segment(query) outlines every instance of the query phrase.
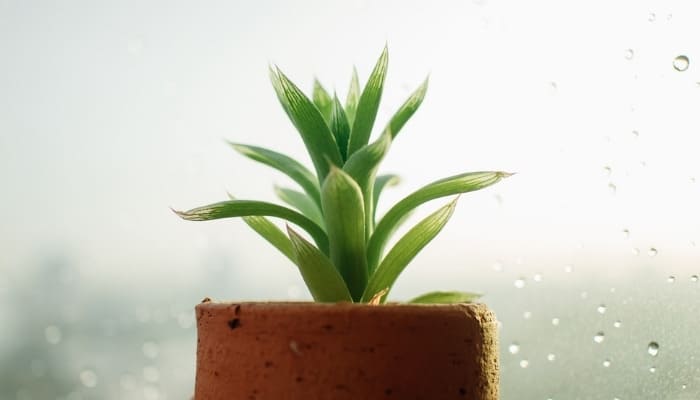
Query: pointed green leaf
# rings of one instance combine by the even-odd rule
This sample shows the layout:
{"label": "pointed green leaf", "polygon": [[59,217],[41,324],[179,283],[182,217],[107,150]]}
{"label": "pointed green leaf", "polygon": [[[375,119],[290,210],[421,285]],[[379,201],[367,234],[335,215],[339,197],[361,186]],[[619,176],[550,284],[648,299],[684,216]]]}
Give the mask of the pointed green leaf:
{"label": "pointed green leaf", "polygon": [[419,88],[415,90],[394,115],[391,119],[386,129],[390,131],[392,135],[394,139],[404,125],[417,110],[421,104],[427,91],[428,83],[428,78],[426,78]]}
{"label": "pointed green leaf", "polygon": [[314,203],[312,199],[303,193],[291,189],[275,186],[275,193],[281,200],[290,205],[299,211],[304,215],[322,228],[324,228],[325,225],[322,214],[318,206]]}
{"label": "pointed green leaf", "polygon": [[385,47],[371,74],[358,102],[357,109],[352,126],[348,149],[348,155],[351,155],[368,143],[375,120],[381,97],[388,64],[388,49]]}
{"label": "pointed green leaf", "polygon": [[260,201],[242,200],[229,200],[192,209],[188,211],[175,211],[177,215],[186,220],[195,221],[202,221],[233,217],[264,216],[276,217],[284,219],[299,226],[310,234],[319,247],[324,253],[328,251],[328,238],[322,228],[303,215],[290,209],[274,204]]}
{"label": "pointed green leaf", "polygon": [[404,235],[389,252],[382,262],[371,275],[368,282],[367,287],[362,297],[362,301],[365,302],[372,298],[381,290],[388,289],[386,293],[382,296],[384,299],[400,274],[410,262],[443,228],[453,213],[455,208],[457,199],[456,199],[441,208],[421,221]]}
{"label": "pointed green leaf", "polygon": [[434,292],[427,293],[412,299],[407,303],[430,304],[443,304],[466,303],[470,303],[482,296],[481,294],[455,291],[436,291]]}
{"label": "pointed green leaf", "polygon": [[352,76],[346,100],[345,110],[347,117],[349,125],[352,127],[355,118],[357,107],[361,93],[360,92],[360,87],[359,80],[356,68],[354,66],[353,69]]}
{"label": "pointed green leaf", "polygon": [[338,96],[334,96],[332,113],[331,114],[331,120],[330,125],[343,160],[344,162],[347,158],[347,149],[350,132],[350,126],[344,110],[337,97]]}
{"label": "pointed green leaf", "polygon": [[275,247],[291,261],[296,264],[296,260],[294,250],[291,242],[285,234],[273,223],[265,217],[259,216],[248,216],[246,217],[242,217],[245,223],[249,226],[267,241]]}
{"label": "pointed green leaf", "polygon": [[278,69],[271,71],[271,79],[281,104],[300,134],[315,167],[319,182],[323,181],[329,170],[329,161],[336,165],[342,165],[342,160],[333,136],[321,113],[311,100]]}
{"label": "pointed green leaf", "polygon": [[333,111],[333,103],[332,99],[329,94],[317,79],[314,79],[314,83],[313,92],[312,96],[313,102],[321,113],[325,121],[330,124],[332,109]]}
{"label": "pointed green leaf", "polygon": [[316,178],[308,169],[298,162],[290,157],[274,151],[259,147],[229,142],[230,145],[239,153],[251,159],[269,166],[280,171],[288,176],[302,187],[311,199],[320,207],[320,189],[319,184]]}
{"label": "pointed green leaf", "polygon": [[442,197],[478,190],[494,184],[511,174],[503,172],[490,172],[475,172],[462,174],[442,179],[429,184],[414,192],[394,205],[382,218],[376,226],[367,248],[368,264],[371,273],[378,264],[386,242],[405,216],[409,212],[425,202]]}
{"label": "pointed green leaf", "polygon": [[288,233],[292,244],[299,269],[304,280],[315,301],[320,302],[339,302],[343,301],[352,302],[352,298],[345,283],[340,275],[328,258],[315,247],[288,226]]}
{"label": "pointed green leaf", "polygon": [[374,225],[373,214],[374,216],[373,192],[376,173],[380,163],[388,151],[392,142],[390,133],[385,132],[374,143],[367,145],[349,157],[343,168],[360,187],[364,201],[365,219],[365,240],[368,240],[372,232]]}
{"label": "pointed green leaf", "polygon": [[328,235],[331,260],[342,276],[355,300],[359,299],[365,287],[367,280],[366,248],[363,203],[361,189],[351,177],[337,167],[332,168],[321,188],[322,208],[324,214]]}
{"label": "pointed green leaf", "polygon": [[392,187],[398,185],[400,182],[400,178],[398,175],[390,174],[386,174],[377,176],[374,184],[373,195],[373,221],[376,221],[376,210],[379,198],[385,187]]}

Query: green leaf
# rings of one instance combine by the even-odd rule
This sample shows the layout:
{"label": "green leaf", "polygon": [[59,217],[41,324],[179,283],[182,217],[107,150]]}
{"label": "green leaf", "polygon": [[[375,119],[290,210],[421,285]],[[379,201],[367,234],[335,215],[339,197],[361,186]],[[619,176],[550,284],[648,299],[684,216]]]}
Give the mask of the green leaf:
{"label": "green leaf", "polygon": [[355,300],[359,299],[365,287],[367,280],[366,250],[363,203],[361,190],[357,183],[347,174],[335,166],[331,170],[321,188],[322,208],[324,214],[328,235],[330,251],[330,259],[342,276]]}
{"label": "green leaf", "polygon": [[371,273],[378,264],[386,242],[402,220],[409,212],[425,202],[442,197],[478,190],[489,186],[512,174],[501,172],[474,172],[462,174],[442,179],[429,184],[417,190],[394,205],[383,217],[376,226],[367,248],[368,266]]}
{"label": "green leaf", "polygon": [[290,157],[280,153],[260,147],[229,142],[230,145],[239,153],[251,159],[269,166],[280,171],[288,176],[300,185],[308,195],[320,208],[320,189],[319,184],[316,178],[308,169],[298,162]]}
{"label": "green leaf", "polygon": [[330,125],[343,160],[344,162],[347,158],[347,149],[350,132],[350,126],[344,110],[337,97],[338,96],[334,96],[332,113],[331,114],[331,120]]}
{"label": "green leaf", "polygon": [[375,120],[381,97],[388,64],[388,49],[385,47],[371,74],[358,102],[357,109],[352,126],[348,149],[348,155],[351,155],[368,143]]}
{"label": "green leaf", "polygon": [[317,79],[314,79],[314,83],[313,92],[312,96],[313,102],[321,113],[325,121],[330,124],[332,109],[333,111],[333,102],[329,94]]}
{"label": "green leaf", "polygon": [[432,304],[443,304],[466,303],[470,303],[482,296],[481,294],[455,291],[436,291],[434,292],[427,293],[412,299],[407,303]]}
{"label": "green leaf", "polygon": [[296,209],[322,228],[324,228],[325,224],[320,209],[312,199],[305,194],[291,189],[275,186],[275,194],[283,201]]}
{"label": "green leaf", "polygon": [[382,192],[385,187],[392,187],[398,185],[400,182],[400,176],[393,174],[386,174],[377,176],[374,184],[373,193],[373,221],[376,221],[376,210],[379,199]]}
{"label": "green leaf", "polygon": [[365,302],[374,297],[376,293],[386,289],[386,293],[381,297],[385,298],[398,277],[405,268],[410,262],[443,228],[453,213],[455,209],[457,198],[421,221],[404,235],[389,252],[382,262],[371,275],[368,282],[367,287],[362,297],[362,301]]}
{"label": "green leaf", "polygon": [[245,221],[244,222],[287,257],[291,261],[296,264],[296,258],[292,244],[292,243],[282,231],[273,223],[265,217],[261,216],[249,216],[241,218]]}
{"label": "green leaf", "polygon": [[315,301],[320,302],[339,302],[343,301],[352,302],[352,298],[343,279],[328,258],[310,243],[288,226],[287,229],[293,247],[297,262],[298,267],[305,282]]}
{"label": "green leaf", "polygon": [[203,221],[235,217],[260,216],[266,216],[282,218],[297,225],[308,232],[322,251],[327,254],[328,248],[328,238],[322,228],[303,215],[293,210],[274,204],[260,201],[242,200],[229,200],[192,209],[188,211],[173,211],[183,219],[193,221]]}
{"label": "green leaf", "polygon": [[352,127],[354,121],[359,100],[361,94],[359,80],[356,68],[354,66],[353,69],[352,76],[346,100],[345,110],[347,117],[349,125]]}
{"label": "green leaf", "polygon": [[384,132],[374,143],[365,146],[351,156],[346,162],[343,168],[344,171],[349,174],[360,187],[364,201],[365,221],[365,240],[368,240],[372,232],[374,225],[373,217],[374,213],[373,192],[376,173],[380,163],[388,151],[392,141],[391,136],[388,132]]}
{"label": "green leaf", "polygon": [[275,72],[271,70],[271,79],[281,104],[296,127],[302,138],[316,170],[319,182],[323,181],[329,170],[329,161],[336,165],[342,165],[342,159],[332,134],[321,113],[308,97],[277,68]]}
{"label": "green leaf", "polygon": [[415,90],[399,109],[393,116],[385,130],[389,130],[392,135],[394,139],[405,124],[417,110],[421,104],[427,91],[428,83],[429,78],[426,78],[419,88]]}

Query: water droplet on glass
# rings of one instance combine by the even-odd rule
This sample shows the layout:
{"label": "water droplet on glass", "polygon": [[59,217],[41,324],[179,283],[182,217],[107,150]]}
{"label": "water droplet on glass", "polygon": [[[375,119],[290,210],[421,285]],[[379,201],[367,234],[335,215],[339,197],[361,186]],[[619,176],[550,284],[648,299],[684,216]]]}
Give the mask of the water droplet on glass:
{"label": "water droplet on glass", "polygon": [[536,273],[533,277],[533,281],[537,282],[541,282],[542,280],[542,275],[538,273]]}
{"label": "water droplet on glass", "polygon": [[622,326],[622,322],[620,320],[616,320],[615,322],[614,320],[613,326],[616,328],[620,328]]}
{"label": "water droplet on glass", "polygon": [[640,136],[640,135],[638,130],[632,130],[632,132],[631,132],[634,137],[637,138]]}
{"label": "water droplet on glass", "polygon": [[607,308],[605,304],[602,304],[597,307],[597,312],[601,314],[605,314]]}
{"label": "water droplet on glass", "polygon": [[609,359],[605,359],[602,364],[603,366],[607,368],[610,367],[611,363],[611,360]]}
{"label": "water droplet on glass", "polygon": [[700,277],[697,275],[692,275],[690,278],[691,282],[698,282],[700,279]]}
{"label": "water droplet on glass", "polygon": [[580,294],[580,298],[585,300],[586,299],[587,299],[589,295],[587,291],[582,291]]}
{"label": "water droplet on glass", "polygon": [[514,342],[515,343],[510,344],[508,348],[508,351],[512,354],[517,354],[519,351],[520,347],[518,343]]}
{"label": "water droplet on glass", "polygon": [[529,361],[525,359],[522,359],[519,364],[521,368],[527,368],[529,365]]}
{"label": "water droplet on glass", "polygon": [[558,326],[560,323],[560,319],[558,318],[552,318],[551,323],[553,324],[551,325]]}
{"label": "water droplet on glass", "polygon": [[524,278],[519,278],[515,280],[514,285],[515,287],[519,289],[524,287],[525,286],[525,282]]}
{"label": "water droplet on glass", "polygon": [[639,248],[634,248],[633,247],[632,252],[635,255],[639,255],[640,253],[640,252]]}
{"label": "water droplet on glass", "polygon": [[626,50],[624,55],[626,60],[632,60],[634,56],[634,50],[632,49],[628,49]]}
{"label": "water droplet on glass", "polygon": [[652,12],[653,13],[649,13],[648,20],[650,22],[651,22],[655,21],[656,18],[656,14]]}
{"label": "water droplet on glass", "polygon": [[62,337],[62,333],[60,329],[57,326],[51,325],[45,328],[45,338],[48,343],[53,344],[57,344],[61,341]]}
{"label": "water droplet on glass", "polygon": [[676,279],[675,276],[670,276],[667,278],[667,282],[670,283],[674,283]]}
{"label": "water droplet on glass", "polygon": [[523,314],[523,318],[526,319],[530,319],[532,317],[532,313],[529,311],[525,311]]}
{"label": "water droplet on glass", "polygon": [[617,188],[617,187],[614,183],[610,182],[608,185],[608,189],[611,195],[612,193],[612,195],[616,194]]}
{"label": "water droplet on glass", "polygon": [[556,357],[555,354],[551,353],[547,355],[547,360],[551,362],[554,361],[555,361]]}
{"label": "water droplet on glass", "polygon": [[603,342],[605,337],[604,332],[601,331],[601,332],[596,333],[593,338],[593,340],[595,343],[599,343],[599,344]]}
{"label": "water droplet on glass", "polygon": [[573,272],[573,266],[571,265],[566,265],[564,268],[564,270],[566,273],[570,273]]}
{"label": "water droplet on glass", "polygon": [[503,264],[501,262],[497,262],[493,264],[492,269],[497,272],[501,272],[503,269]]}
{"label": "water droplet on glass", "polygon": [[609,166],[604,166],[603,169],[603,171],[606,176],[610,176],[612,172],[612,168]]}
{"label": "water droplet on glass", "polygon": [[683,55],[678,55],[673,61],[673,68],[678,71],[682,72],[687,70],[689,66],[689,60],[687,56]]}
{"label": "water droplet on glass", "polygon": [[623,231],[622,231],[624,239],[629,239],[630,235],[630,233],[629,229],[623,229]]}
{"label": "water droplet on glass", "polygon": [[656,372],[656,368],[655,366],[651,366],[649,369],[650,374],[651,373],[655,373]]}
{"label": "water droplet on glass", "polygon": [[81,372],[79,376],[80,378],[81,383],[86,387],[91,388],[95,387],[97,384],[97,375],[93,370],[87,369]]}
{"label": "water droplet on glass", "polygon": [[153,359],[157,357],[159,353],[159,347],[157,343],[150,341],[146,341],[142,346],[142,351],[144,355],[148,358]]}
{"label": "water droplet on glass", "polygon": [[666,17],[667,21],[670,21],[672,19],[673,15],[670,13],[666,15],[668,16]]}
{"label": "water droplet on glass", "polygon": [[659,350],[659,346],[657,342],[650,342],[648,345],[647,351],[649,355],[654,356],[654,357],[658,355]]}
{"label": "water droplet on glass", "polygon": [[686,388],[687,390],[687,385],[685,384],[684,383],[681,387],[681,389],[685,390]]}
{"label": "water droplet on glass", "polygon": [[653,257],[657,255],[658,254],[658,250],[657,249],[652,247],[648,251],[648,255],[651,257]]}

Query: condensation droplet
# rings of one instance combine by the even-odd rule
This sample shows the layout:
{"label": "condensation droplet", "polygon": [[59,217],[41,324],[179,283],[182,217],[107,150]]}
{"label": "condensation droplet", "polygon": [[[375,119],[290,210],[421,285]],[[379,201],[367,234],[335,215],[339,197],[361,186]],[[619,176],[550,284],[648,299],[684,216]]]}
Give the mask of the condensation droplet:
{"label": "condensation droplet", "polygon": [[525,311],[523,314],[523,318],[526,319],[530,319],[532,317],[532,313],[529,311]]}
{"label": "condensation droplet", "polygon": [[687,385],[686,384],[682,384],[681,387],[681,389],[685,390],[686,388],[687,390]]}
{"label": "condensation droplet", "polygon": [[496,262],[492,265],[492,269],[497,272],[501,272],[503,269],[503,264],[500,262]]}
{"label": "condensation droplet", "polygon": [[508,351],[512,354],[516,354],[519,352],[520,348],[519,344],[517,342],[511,343],[508,348]]}
{"label": "condensation droplet", "polygon": [[659,346],[657,342],[653,342],[653,341],[649,343],[647,349],[648,354],[654,357],[658,355],[659,350]]}
{"label": "condensation droplet", "polygon": [[652,247],[648,250],[648,254],[650,257],[654,257],[658,254],[658,250],[657,249]]}
{"label": "condensation droplet", "polygon": [[159,348],[158,344],[152,341],[146,341],[142,346],[142,351],[144,355],[148,358],[153,359],[157,357],[159,353]]}
{"label": "condensation droplet", "polygon": [[687,56],[683,55],[678,55],[673,61],[673,68],[678,71],[682,72],[687,70],[689,66],[689,60]]}
{"label": "condensation droplet", "polygon": [[553,317],[551,321],[552,325],[557,326],[560,324],[560,319],[555,317],[554,319]]}
{"label": "condensation droplet", "polygon": [[675,276],[670,276],[667,278],[667,282],[670,283],[674,283],[676,279]]}
{"label": "condensation droplet", "polygon": [[622,231],[624,239],[629,239],[630,235],[630,233],[629,229],[623,229],[623,231]]}
{"label": "condensation droplet", "polygon": [[603,169],[604,174],[609,177],[612,173],[612,168],[609,166],[604,166]]}
{"label": "condensation droplet", "polygon": [[605,367],[608,368],[611,364],[611,360],[609,359],[605,359],[602,364],[604,368]]}
{"label": "condensation droplet", "polygon": [[601,314],[605,314],[607,308],[605,304],[600,304],[597,308],[597,312]]}
{"label": "condensation droplet", "polygon": [[632,132],[631,132],[634,137],[637,138],[640,136],[640,135],[638,130],[632,130]]}
{"label": "condensation droplet", "polygon": [[692,275],[690,278],[691,282],[698,282],[700,279],[700,277],[697,275]]}
{"label": "condensation droplet", "polygon": [[650,374],[651,373],[655,373],[657,369],[656,368],[655,366],[651,366],[649,369]]}
{"label": "condensation droplet", "polygon": [[542,280],[542,275],[538,273],[536,273],[533,277],[533,281],[537,282],[541,282]]}
{"label": "condensation droplet", "polygon": [[81,372],[79,376],[80,378],[81,383],[86,387],[91,388],[95,387],[97,384],[98,378],[97,380],[97,375],[93,370],[87,369]]}
{"label": "condensation droplet", "polygon": [[635,255],[639,255],[640,253],[640,252],[639,248],[634,248],[633,247],[632,252]]}
{"label": "condensation droplet", "polygon": [[547,360],[551,362],[555,361],[556,359],[556,358],[555,354],[551,353],[550,352],[547,356]]}
{"label": "condensation droplet", "polygon": [[601,343],[604,341],[605,335],[603,331],[596,333],[593,338],[593,341],[596,343]]}
{"label": "condensation droplet", "polygon": [[566,265],[564,268],[564,270],[566,273],[570,273],[573,272],[573,266],[571,265]]}
{"label": "condensation droplet", "polygon": [[608,185],[608,189],[611,195],[612,193],[612,195],[616,194],[617,188],[617,187],[614,183],[610,182]]}
{"label": "condensation droplet", "polygon": [[524,287],[525,285],[525,279],[523,278],[519,278],[514,281],[514,286],[519,289]]}
{"label": "condensation droplet", "polygon": [[632,49],[626,49],[625,52],[624,57],[625,55],[625,59],[630,60],[632,60],[634,56],[634,50]]}
{"label": "condensation droplet", "polygon": [[650,22],[654,22],[656,18],[656,14],[652,12],[653,13],[649,13],[648,17],[648,21]]}
{"label": "condensation droplet", "polygon": [[620,328],[622,326],[622,322],[619,320],[617,320],[613,322],[613,326],[616,328]]}
{"label": "condensation droplet", "polygon": [[525,359],[522,359],[519,364],[521,368],[527,368],[529,365],[529,361]]}
{"label": "condensation droplet", "polygon": [[62,337],[62,333],[60,329],[57,326],[51,325],[45,328],[45,338],[48,343],[53,344],[57,344],[61,341]]}

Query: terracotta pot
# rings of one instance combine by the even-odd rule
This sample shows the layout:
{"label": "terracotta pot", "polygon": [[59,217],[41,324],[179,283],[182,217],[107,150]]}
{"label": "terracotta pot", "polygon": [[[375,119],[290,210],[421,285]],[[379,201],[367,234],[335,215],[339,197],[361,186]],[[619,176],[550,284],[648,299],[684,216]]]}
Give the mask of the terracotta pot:
{"label": "terracotta pot", "polygon": [[498,400],[498,360],[497,329],[494,314],[483,304],[429,305],[384,305],[297,303],[226,303],[204,302],[196,307],[198,338],[195,400],[294,400],[451,399]]}

